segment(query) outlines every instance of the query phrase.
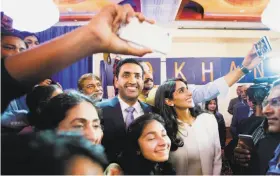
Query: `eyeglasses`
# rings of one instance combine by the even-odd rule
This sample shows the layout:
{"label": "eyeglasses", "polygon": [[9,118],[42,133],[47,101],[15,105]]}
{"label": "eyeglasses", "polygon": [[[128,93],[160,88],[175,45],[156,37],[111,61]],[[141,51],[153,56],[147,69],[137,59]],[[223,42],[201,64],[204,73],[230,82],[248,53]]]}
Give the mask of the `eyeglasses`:
{"label": "eyeglasses", "polygon": [[265,99],[263,102],[263,107],[267,106],[268,104],[273,107],[275,107],[280,106],[280,96],[278,97],[276,97],[269,100]]}

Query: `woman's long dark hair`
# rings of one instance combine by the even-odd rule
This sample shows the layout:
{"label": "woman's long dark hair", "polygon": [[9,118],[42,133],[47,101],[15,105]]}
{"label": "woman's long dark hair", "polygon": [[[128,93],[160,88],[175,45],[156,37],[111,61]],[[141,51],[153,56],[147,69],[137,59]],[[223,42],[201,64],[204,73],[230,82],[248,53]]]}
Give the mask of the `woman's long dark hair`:
{"label": "woman's long dark hair", "polygon": [[[171,140],[172,145],[171,146],[171,151],[174,151],[178,149],[178,147],[182,147],[184,144],[183,140],[179,137],[177,137],[178,131],[178,126],[177,115],[175,110],[173,106],[168,106],[165,102],[165,98],[172,100],[173,98],[173,93],[175,92],[176,88],[176,81],[180,81],[184,83],[187,87],[187,82],[181,78],[174,78],[166,81],[161,85],[158,87],[155,98],[155,106],[159,112],[159,113],[164,119],[166,123],[166,127],[167,133]],[[189,108],[190,113],[193,117],[197,117],[198,116],[200,112],[196,111],[194,108]]]}
{"label": "woman's long dark hair", "polygon": [[[158,163],[145,159],[142,154],[139,154],[140,148],[138,141],[138,140],[142,134],[143,130],[151,121],[155,120],[165,126],[165,122],[161,116],[157,114],[153,113],[149,113],[143,115],[139,117],[134,121],[132,122],[127,131],[127,143],[126,148],[123,154],[123,158],[122,158],[120,163],[122,168],[124,169],[124,173],[127,174],[132,175],[136,174],[137,175],[149,175],[154,169],[157,163],[160,168],[160,172],[166,174],[173,174],[175,173],[171,166],[171,165],[166,162],[160,163]],[[159,173],[154,173],[157,174]]]}
{"label": "woman's long dark hair", "polygon": [[74,90],[69,90],[52,98],[47,104],[42,111],[39,117],[37,124],[35,124],[35,127],[39,130],[53,129],[57,128],[59,124],[65,117],[67,112],[72,108],[77,105],[78,105],[83,102],[87,102],[91,104],[97,110],[99,118],[102,125],[102,118],[100,109],[97,108],[92,100],[86,96]]}
{"label": "woman's long dark hair", "polygon": [[205,109],[209,111],[208,106],[212,100],[215,100],[216,104],[216,108],[214,112],[215,115],[217,111],[218,113],[218,102],[217,98],[213,98],[215,99],[212,99],[208,101],[205,102]]}

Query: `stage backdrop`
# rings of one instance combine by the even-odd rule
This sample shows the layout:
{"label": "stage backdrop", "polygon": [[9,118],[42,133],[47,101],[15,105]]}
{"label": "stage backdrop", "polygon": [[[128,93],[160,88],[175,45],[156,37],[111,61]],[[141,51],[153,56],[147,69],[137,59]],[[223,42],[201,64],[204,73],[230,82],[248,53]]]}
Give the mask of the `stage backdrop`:
{"label": "stage backdrop", "polygon": [[[242,62],[244,58],[168,58],[166,60],[167,78],[180,77],[185,79],[191,84],[203,85],[220,77],[225,75],[231,71],[237,68]],[[273,72],[269,72],[268,63],[265,61],[261,64],[250,73],[241,79],[238,83],[252,83],[255,78],[263,77],[268,76],[273,76]]]}
{"label": "stage backdrop", "polygon": [[[160,85],[163,80],[161,80],[161,74],[167,74],[166,75],[166,78],[181,77],[187,80],[189,84],[203,85],[220,77],[225,75],[231,71],[237,68],[242,62],[244,58],[214,58],[210,57],[200,58],[195,58],[191,57],[189,58],[166,58],[166,70],[162,70],[164,72],[162,73],[161,72],[161,62],[160,58],[136,58],[144,61],[150,66],[150,68],[153,72],[154,80],[156,85]],[[113,83],[113,71],[112,64],[110,65],[101,62],[101,67],[100,69],[103,82],[103,86],[106,98],[110,98],[114,96]],[[274,73],[270,72],[268,67],[268,63],[265,61],[261,64],[250,73],[243,77],[238,83],[252,83],[255,78],[270,76],[276,75]]]}

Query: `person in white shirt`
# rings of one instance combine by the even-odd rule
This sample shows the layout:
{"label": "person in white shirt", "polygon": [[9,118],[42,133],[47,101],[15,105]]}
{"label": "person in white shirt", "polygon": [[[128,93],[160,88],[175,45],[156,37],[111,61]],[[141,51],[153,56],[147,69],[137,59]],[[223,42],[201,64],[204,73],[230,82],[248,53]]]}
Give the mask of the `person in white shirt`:
{"label": "person in white shirt", "polygon": [[161,115],[165,120],[167,125],[166,126],[167,133],[171,140],[172,144],[170,156],[170,160],[178,175],[220,175],[222,163],[221,160],[221,149],[217,122],[213,114],[203,113],[197,112],[193,107],[192,92],[188,89],[187,82],[180,78],[174,78],[167,81],[158,87],[155,100],[155,107],[159,109]]}

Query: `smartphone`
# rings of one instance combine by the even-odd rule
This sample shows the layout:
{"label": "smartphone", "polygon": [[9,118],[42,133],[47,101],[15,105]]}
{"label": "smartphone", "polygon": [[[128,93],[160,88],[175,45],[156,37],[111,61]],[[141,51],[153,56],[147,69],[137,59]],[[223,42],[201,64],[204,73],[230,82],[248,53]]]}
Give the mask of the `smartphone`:
{"label": "smartphone", "polygon": [[272,48],[268,38],[265,36],[263,37],[254,45],[256,52],[259,57],[264,57],[268,52],[272,51]]}
{"label": "smartphone", "polygon": [[147,22],[139,22],[138,18],[134,17],[129,23],[121,26],[118,32],[119,37],[122,39],[131,43],[136,47],[141,47],[148,48],[154,51],[165,55],[170,51],[172,42],[172,37],[170,33],[165,29],[161,27],[154,24],[151,24]]}
{"label": "smartphone", "polygon": [[242,143],[246,145],[249,149],[250,150],[252,150],[254,146],[254,143],[251,135],[241,134],[238,135],[239,139],[238,144],[241,140],[242,142]]}

